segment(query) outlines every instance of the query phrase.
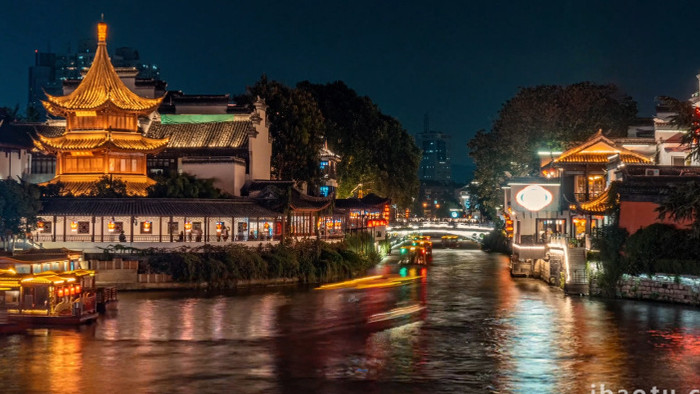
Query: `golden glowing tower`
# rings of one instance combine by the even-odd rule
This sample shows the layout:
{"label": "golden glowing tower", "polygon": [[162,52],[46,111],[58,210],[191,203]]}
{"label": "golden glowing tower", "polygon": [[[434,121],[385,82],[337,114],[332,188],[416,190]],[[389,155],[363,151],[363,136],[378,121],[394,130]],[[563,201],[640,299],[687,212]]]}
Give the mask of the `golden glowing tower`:
{"label": "golden glowing tower", "polygon": [[66,129],[62,135],[55,137],[40,136],[36,144],[41,151],[56,154],[56,177],[48,183],[62,182],[66,187],[65,191],[77,196],[89,193],[90,185],[106,175],[125,181],[127,185],[127,193],[131,195],[145,195],[147,187],[155,182],[146,176],[146,155],[156,153],[165,148],[168,139],[155,139],[144,137],[139,130],[138,118],[153,113],[161,102],[163,98],[143,98],[129,90],[120,79],[109,59],[106,47],[107,24],[98,23],[98,45],[93,63],[84,78],[76,89],[66,96],[52,96],[47,94],[47,100],[41,102],[50,114],[66,118]]}

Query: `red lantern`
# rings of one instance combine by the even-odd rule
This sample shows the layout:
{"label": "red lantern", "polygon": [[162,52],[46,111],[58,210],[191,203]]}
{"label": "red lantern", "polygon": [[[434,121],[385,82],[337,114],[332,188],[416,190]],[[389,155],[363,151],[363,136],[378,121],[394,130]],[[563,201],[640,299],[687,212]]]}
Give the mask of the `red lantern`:
{"label": "red lantern", "polygon": [[82,286],[79,285],[75,286],[75,292],[76,294],[80,294],[81,292],[81,287]]}
{"label": "red lantern", "polygon": [[64,292],[62,288],[59,288],[57,292],[58,297],[62,297],[64,296]]}
{"label": "red lantern", "polygon": [[70,290],[70,295],[75,295],[75,287],[71,287]]}

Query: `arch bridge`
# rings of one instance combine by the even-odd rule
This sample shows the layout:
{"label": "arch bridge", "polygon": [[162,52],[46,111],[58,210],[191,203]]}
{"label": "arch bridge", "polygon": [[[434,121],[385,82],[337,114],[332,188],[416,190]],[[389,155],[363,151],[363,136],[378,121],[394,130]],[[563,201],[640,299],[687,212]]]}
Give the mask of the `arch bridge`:
{"label": "arch bridge", "polygon": [[454,235],[466,239],[479,239],[484,236],[489,232],[493,230],[493,227],[477,226],[456,226],[458,227],[439,225],[435,226],[427,225],[415,226],[392,227],[387,229],[387,232],[392,235],[405,236],[412,234],[435,235]]}

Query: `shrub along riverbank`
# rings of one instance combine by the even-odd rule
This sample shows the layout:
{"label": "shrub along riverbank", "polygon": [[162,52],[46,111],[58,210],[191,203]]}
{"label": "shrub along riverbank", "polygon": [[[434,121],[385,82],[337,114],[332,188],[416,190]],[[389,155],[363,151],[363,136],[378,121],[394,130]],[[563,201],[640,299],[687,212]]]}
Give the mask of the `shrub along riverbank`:
{"label": "shrub along riverbank", "polygon": [[346,279],[361,275],[380,261],[381,257],[376,251],[370,234],[361,233],[347,238],[342,242],[332,244],[317,240],[304,240],[293,243],[262,246],[251,248],[235,244],[224,246],[207,245],[202,247],[175,251],[171,250],[153,249],[146,251],[148,257],[146,271],[154,273],[163,273],[171,275],[174,281],[188,283],[206,284],[213,288],[224,288],[235,287],[239,281],[280,279],[292,279],[304,283],[320,283]]}
{"label": "shrub along riverbank", "polygon": [[620,280],[624,274],[635,276],[645,275],[649,277],[659,273],[679,277],[685,275],[700,275],[700,243],[690,230],[681,230],[665,224],[652,224],[629,236],[625,230],[612,226],[603,228],[594,240],[594,244],[598,250],[589,254],[588,260],[598,262],[598,272],[595,279],[603,294],[614,297],[618,291]]}

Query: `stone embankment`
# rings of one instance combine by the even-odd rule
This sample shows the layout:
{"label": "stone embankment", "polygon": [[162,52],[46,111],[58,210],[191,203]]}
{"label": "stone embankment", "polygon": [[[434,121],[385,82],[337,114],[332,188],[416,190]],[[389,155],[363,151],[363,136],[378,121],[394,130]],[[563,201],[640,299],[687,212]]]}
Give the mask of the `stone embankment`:
{"label": "stone embankment", "polygon": [[[651,278],[626,275],[618,281],[617,292],[617,296],[623,298],[632,299],[661,301],[682,304],[700,306],[700,278],[687,276],[680,277],[676,277],[664,275],[656,275]],[[591,284],[591,295],[601,295],[601,290],[594,279]]]}

